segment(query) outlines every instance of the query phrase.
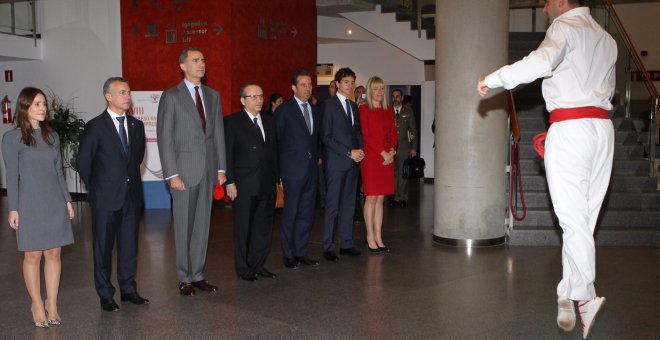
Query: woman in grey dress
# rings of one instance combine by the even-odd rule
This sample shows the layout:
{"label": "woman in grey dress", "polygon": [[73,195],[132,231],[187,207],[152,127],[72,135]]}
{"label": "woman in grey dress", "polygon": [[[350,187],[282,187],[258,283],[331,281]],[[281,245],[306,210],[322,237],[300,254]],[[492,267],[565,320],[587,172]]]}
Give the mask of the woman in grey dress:
{"label": "woman in grey dress", "polygon": [[[17,100],[15,124],[16,128],[5,133],[2,140],[2,152],[6,168],[9,226],[16,230],[18,250],[24,252],[23,273],[27,289],[32,301],[31,310],[35,327],[45,328],[51,325],[60,325],[61,321],[57,309],[57,299],[61,269],[60,255],[62,246],[73,244],[73,235],[70,221],[74,216],[71,200],[63,175],[58,136],[48,124],[47,104],[45,94],[37,88],[27,87],[21,91]],[[45,259],[44,270],[47,298],[46,302],[42,301],[40,283],[40,269],[42,254]]]}

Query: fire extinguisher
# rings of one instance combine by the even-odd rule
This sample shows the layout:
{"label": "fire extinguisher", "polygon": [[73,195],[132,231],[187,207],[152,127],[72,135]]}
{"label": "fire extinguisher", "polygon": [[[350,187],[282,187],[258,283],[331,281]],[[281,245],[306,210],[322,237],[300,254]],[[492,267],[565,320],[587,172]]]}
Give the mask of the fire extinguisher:
{"label": "fire extinguisher", "polygon": [[2,101],[2,107],[1,107],[3,118],[3,123],[6,124],[10,124],[14,121],[12,119],[11,102],[8,97],[6,95]]}

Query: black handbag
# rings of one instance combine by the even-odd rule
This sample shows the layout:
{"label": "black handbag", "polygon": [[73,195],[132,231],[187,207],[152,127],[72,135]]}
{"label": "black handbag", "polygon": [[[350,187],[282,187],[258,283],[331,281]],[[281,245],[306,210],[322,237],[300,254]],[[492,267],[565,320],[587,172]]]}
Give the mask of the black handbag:
{"label": "black handbag", "polygon": [[425,162],[423,158],[419,157],[411,157],[404,160],[403,167],[403,178],[410,179],[416,179],[423,178],[424,174]]}

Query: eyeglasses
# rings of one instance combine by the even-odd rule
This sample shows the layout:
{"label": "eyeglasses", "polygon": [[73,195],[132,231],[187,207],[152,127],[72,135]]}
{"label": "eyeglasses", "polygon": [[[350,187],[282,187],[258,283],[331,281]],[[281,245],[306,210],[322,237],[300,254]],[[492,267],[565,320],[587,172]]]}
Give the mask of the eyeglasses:
{"label": "eyeglasses", "polygon": [[262,99],[263,101],[264,95],[262,94],[255,94],[251,95],[246,95],[242,97],[245,98],[249,98],[258,99]]}

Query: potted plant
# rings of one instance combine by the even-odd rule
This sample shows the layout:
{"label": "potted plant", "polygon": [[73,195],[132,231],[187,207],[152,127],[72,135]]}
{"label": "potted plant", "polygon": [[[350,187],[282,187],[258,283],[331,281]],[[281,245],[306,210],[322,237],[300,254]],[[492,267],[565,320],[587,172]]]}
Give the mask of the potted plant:
{"label": "potted plant", "polygon": [[62,99],[51,91],[49,92],[49,109],[52,117],[50,124],[59,136],[60,142],[60,150],[63,162],[63,167],[72,169],[77,172],[76,162],[76,158],[78,151],[80,139],[84,129],[85,122],[77,116],[71,104],[67,102],[63,102]]}

